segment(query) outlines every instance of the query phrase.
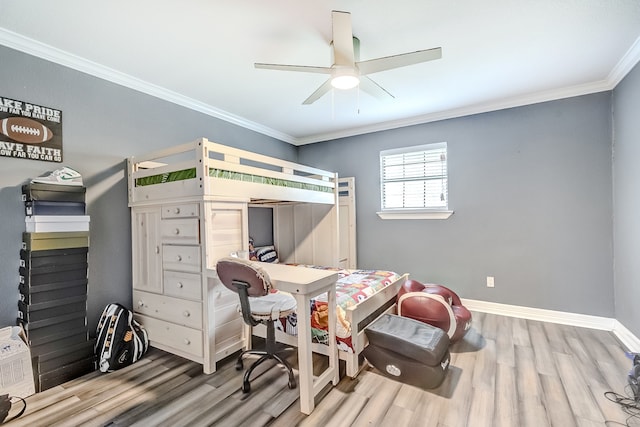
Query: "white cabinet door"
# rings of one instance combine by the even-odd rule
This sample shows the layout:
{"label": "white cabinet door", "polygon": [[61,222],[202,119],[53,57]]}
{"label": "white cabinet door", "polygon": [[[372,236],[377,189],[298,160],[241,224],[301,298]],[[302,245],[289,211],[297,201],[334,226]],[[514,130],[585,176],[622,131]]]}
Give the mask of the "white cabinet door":
{"label": "white cabinet door", "polygon": [[248,212],[246,203],[218,202],[214,202],[205,204],[205,218],[204,216],[206,235],[206,267],[214,269],[218,259],[229,256],[232,252],[243,251],[248,251]]}
{"label": "white cabinet door", "polygon": [[158,293],[162,293],[163,289],[162,282],[162,251],[160,227],[161,223],[161,212],[159,207],[137,207],[132,209],[132,252],[133,288],[135,289]]}

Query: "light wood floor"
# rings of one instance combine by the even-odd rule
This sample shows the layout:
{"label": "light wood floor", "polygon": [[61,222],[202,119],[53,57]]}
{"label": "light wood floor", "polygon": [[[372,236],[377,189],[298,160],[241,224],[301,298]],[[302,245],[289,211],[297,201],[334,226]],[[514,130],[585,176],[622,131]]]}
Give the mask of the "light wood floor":
{"label": "light wood floor", "polygon": [[262,426],[286,427],[297,426],[432,426],[436,427],[475,426],[499,427],[590,426],[640,425],[635,419],[629,420],[619,405],[605,398],[604,393],[610,390],[625,395],[626,375],[632,364],[624,355],[624,348],[611,333],[607,332],[473,312],[473,326],[463,341],[451,346],[451,366],[443,384],[436,389],[426,391],[388,379],[371,367],[366,368],[355,381],[344,377],[337,387],[327,390],[317,403],[315,411],[309,417],[300,413],[297,401],[297,389],[288,390],[286,374],[278,368],[261,371],[252,384],[252,393],[245,397],[240,390],[242,373],[235,370],[233,358],[220,363],[217,372],[208,376],[202,374],[201,365],[152,349],[143,360],[125,369],[109,374],[93,373],[28,398],[28,409],[22,417],[9,423],[10,427],[19,426]]}

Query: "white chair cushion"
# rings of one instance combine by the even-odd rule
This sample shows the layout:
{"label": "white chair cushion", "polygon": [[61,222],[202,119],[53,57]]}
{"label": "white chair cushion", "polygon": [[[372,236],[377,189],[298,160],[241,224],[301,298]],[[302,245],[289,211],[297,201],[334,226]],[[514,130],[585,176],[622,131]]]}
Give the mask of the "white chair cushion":
{"label": "white chair cushion", "polygon": [[275,292],[271,292],[264,296],[260,297],[250,297],[249,299],[252,317],[261,320],[275,320],[287,316],[295,311],[297,306],[296,301],[290,294],[283,292],[277,291]]}

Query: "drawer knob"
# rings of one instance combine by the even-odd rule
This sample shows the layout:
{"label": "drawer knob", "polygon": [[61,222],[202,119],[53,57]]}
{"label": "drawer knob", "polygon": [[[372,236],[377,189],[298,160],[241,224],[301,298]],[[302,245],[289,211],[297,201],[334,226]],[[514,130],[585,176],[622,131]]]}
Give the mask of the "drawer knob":
{"label": "drawer knob", "polygon": [[177,282],[176,286],[178,287],[176,288],[183,288],[183,283],[181,282]]}
{"label": "drawer knob", "polygon": [[181,255],[177,255],[176,258],[176,259],[178,262],[182,261],[182,257]]}
{"label": "drawer knob", "polygon": [[180,208],[178,207],[176,207],[174,211],[175,211],[175,214],[179,214],[180,212]]}
{"label": "drawer knob", "polygon": [[138,307],[140,308],[144,307],[144,303],[141,299],[139,302],[138,300]]}
{"label": "drawer knob", "polygon": [[158,254],[159,254],[160,250],[159,246],[156,246],[155,249],[155,253]]}
{"label": "drawer knob", "polygon": [[174,232],[175,235],[179,235],[180,233],[180,229],[178,228],[176,228]]}
{"label": "drawer knob", "polygon": [[183,316],[188,318],[189,316],[190,318],[190,312],[185,310],[183,313]]}
{"label": "drawer knob", "polygon": [[190,340],[186,338],[183,340],[183,341],[185,345],[190,345]]}

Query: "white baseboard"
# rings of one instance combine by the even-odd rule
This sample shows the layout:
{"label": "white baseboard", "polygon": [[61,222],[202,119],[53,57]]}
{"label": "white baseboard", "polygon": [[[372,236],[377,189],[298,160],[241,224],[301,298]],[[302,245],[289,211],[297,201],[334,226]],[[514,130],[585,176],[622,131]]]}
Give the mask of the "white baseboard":
{"label": "white baseboard", "polygon": [[630,352],[640,353],[640,340],[632,333],[621,323],[617,319],[614,322],[613,332],[618,338],[627,348]]}
{"label": "white baseboard", "polygon": [[620,323],[615,319],[603,317],[526,307],[475,300],[462,299],[464,306],[469,310],[526,319],[542,321],[601,330],[612,331],[632,352],[634,348],[640,349],[640,340],[637,338]]}
{"label": "white baseboard", "polygon": [[613,332],[620,341],[626,346],[629,351],[640,353],[640,339],[631,332],[621,323],[616,319],[542,309],[489,302],[476,300],[462,299],[464,306],[469,310],[506,316],[576,326],[609,331]]}

